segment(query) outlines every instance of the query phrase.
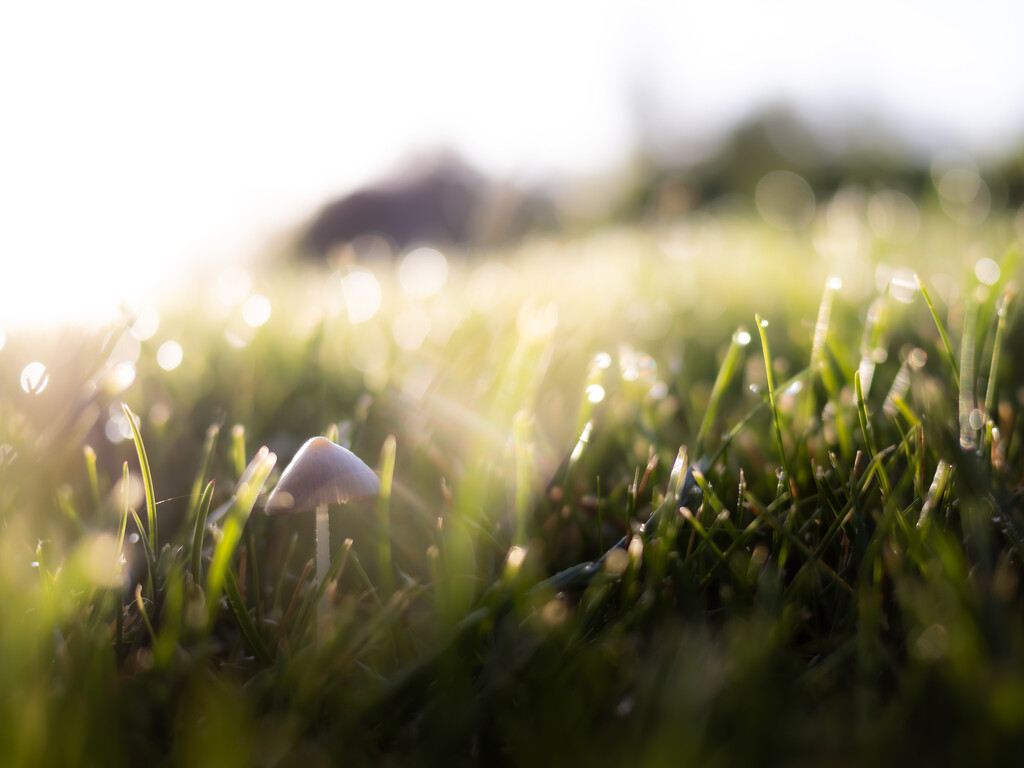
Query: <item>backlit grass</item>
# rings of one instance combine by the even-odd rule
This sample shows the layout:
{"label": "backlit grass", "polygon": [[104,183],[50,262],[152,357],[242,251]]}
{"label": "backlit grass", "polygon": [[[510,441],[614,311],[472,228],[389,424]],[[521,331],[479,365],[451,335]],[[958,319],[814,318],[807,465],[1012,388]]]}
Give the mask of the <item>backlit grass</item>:
{"label": "backlit grass", "polygon": [[[584,239],[539,241],[501,258],[450,260],[444,287],[431,296],[409,296],[393,263],[260,270],[235,302],[213,276],[161,308],[155,332],[133,316],[107,334],[9,332],[0,354],[0,750],[8,765],[89,765],[592,764],[684,765],[993,762],[1024,750],[1024,513],[1020,496],[1022,449],[1018,236],[1009,220],[964,230],[933,214],[900,250],[825,218],[805,235],[780,234],[749,220],[697,217],[671,229],[606,231]],[[316,433],[346,444],[382,475],[382,497],[331,509],[331,568],[323,584],[315,581],[312,515],[267,517],[262,501],[299,445]],[[47,376],[23,383],[22,371],[37,360]]]}

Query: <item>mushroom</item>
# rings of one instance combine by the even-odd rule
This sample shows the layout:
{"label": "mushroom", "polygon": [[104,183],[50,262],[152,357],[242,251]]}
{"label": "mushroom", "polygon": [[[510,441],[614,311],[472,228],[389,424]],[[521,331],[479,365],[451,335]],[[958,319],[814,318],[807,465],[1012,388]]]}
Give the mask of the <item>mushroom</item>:
{"label": "mushroom", "polygon": [[318,436],[310,439],[302,446],[285,469],[277,485],[266,500],[265,511],[269,514],[293,513],[316,509],[316,548],[317,584],[323,584],[330,563],[328,504],[344,504],[350,501],[376,496],[379,492],[380,482],[374,471],[353,453],[324,437]]}

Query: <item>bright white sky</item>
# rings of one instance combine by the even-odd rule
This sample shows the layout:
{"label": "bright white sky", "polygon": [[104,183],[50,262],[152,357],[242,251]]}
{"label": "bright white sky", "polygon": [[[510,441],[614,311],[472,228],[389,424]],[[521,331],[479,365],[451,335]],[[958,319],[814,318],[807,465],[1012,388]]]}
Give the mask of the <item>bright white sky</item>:
{"label": "bright white sky", "polygon": [[599,2],[515,0],[511,2],[199,2],[6,3],[0,10],[0,325],[110,316],[121,297],[140,305],[160,285],[203,261],[243,258],[268,234],[310,214],[325,199],[371,177],[420,146],[452,146],[492,172],[530,176],[610,168],[627,155],[638,124],[630,111],[638,87],[658,103],[666,118],[689,132],[720,130],[758,105],[786,98],[813,112],[871,108],[927,143],[952,142],[969,151],[990,152],[1013,144],[1024,125],[1024,2],[993,0],[968,3],[880,0],[835,4],[805,1]]}

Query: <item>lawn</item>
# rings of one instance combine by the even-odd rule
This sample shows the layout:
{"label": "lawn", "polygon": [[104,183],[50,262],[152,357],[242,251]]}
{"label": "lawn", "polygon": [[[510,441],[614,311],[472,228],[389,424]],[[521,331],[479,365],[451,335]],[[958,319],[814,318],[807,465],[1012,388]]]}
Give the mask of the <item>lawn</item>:
{"label": "lawn", "polygon": [[[872,234],[856,201],[832,204],[805,232],[784,233],[741,213],[695,214],[678,223],[534,240],[511,252],[442,259],[428,252],[397,262],[266,265],[214,275],[105,331],[7,332],[0,349],[0,752],[4,765],[328,766],[333,765],[763,765],[994,764],[1024,754],[1024,505],[1020,492],[1024,428],[1017,227],[1008,215],[967,226],[925,209],[916,234],[897,245]],[[300,445],[319,434],[349,448],[380,475],[379,495],[330,508],[329,572],[317,579],[313,513],[267,515],[263,504]]]}

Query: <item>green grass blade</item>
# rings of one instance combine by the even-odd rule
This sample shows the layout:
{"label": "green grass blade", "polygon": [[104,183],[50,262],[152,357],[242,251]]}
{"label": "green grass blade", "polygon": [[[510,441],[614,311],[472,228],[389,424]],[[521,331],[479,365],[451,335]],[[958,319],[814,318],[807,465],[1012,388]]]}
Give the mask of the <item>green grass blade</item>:
{"label": "green grass blade", "polygon": [[717,374],[696,440],[696,456],[704,456],[704,444],[708,434],[718,414],[722,397],[729,385],[733,380],[738,369],[742,349],[748,345],[750,340],[750,334],[741,326],[733,336],[722,364]]}
{"label": "green grass blade", "polygon": [[131,429],[140,464],[144,485],[148,519],[148,526],[149,540],[155,553],[158,549],[157,520],[156,511],[156,502],[151,470],[143,441],[133,413],[126,403],[122,403],[122,407]]}
{"label": "green grass blade", "polygon": [[777,406],[771,355],[766,333],[767,322],[758,315],[754,315],[761,340],[765,364],[770,408],[774,426],[776,441],[782,467],[788,487],[795,490],[795,480],[790,472],[783,439],[782,419]]}
{"label": "green grass blade", "polygon": [[227,568],[224,575],[224,589],[230,607],[242,634],[253,653],[262,663],[269,663],[271,659],[271,653],[252,620],[241,594],[236,575],[232,569]]}
{"label": "green grass blade", "polygon": [[863,440],[868,453],[868,458],[872,460],[878,451],[871,431],[871,427],[868,419],[864,391],[862,386],[861,371],[859,370],[854,373],[854,378],[857,412]]}
{"label": "green grass blade", "polygon": [[144,529],[140,518],[135,510],[131,508],[130,512],[136,522],[147,565],[147,591],[152,597],[157,585],[157,573],[155,553],[152,548],[151,543]]}
{"label": "green grass blade", "polygon": [[129,494],[130,490],[129,485],[130,479],[128,461],[123,462],[122,491],[122,495],[120,515],[118,533],[116,543],[118,553],[122,553],[129,513]]}
{"label": "green grass blade", "polygon": [[969,301],[965,312],[959,371],[959,393],[958,402],[960,433],[960,446],[965,450],[974,450],[977,446],[977,433],[982,425],[974,422],[976,418],[975,383],[975,356],[977,316],[977,307]]}
{"label": "green grass blade", "polygon": [[393,590],[392,552],[390,522],[390,506],[394,471],[395,467],[397,442],[394,435],[388,435],[383,444],[380,457],[380,488],[376,504],[380,589],[385,599],[389,599]]}
{"label": "green grass blade", "polygon": [[1008,292],[997,303],[997,322],[993,345],[991,361],[988,374],[988,382],[984,406],[985,414],[988,420],[994,422],[998,420],[996,397],[998,373],[1003,340],[1009,308],[1016,294]]}
{"label": "green grass blade", "polygon": [[515,415],[513,421],[514,484],[514,508],[515,520],[512,545],[523,546],[526,542],[526,526],[531,497],[533,454],[532,445],[532,418],[526,410],[520,410]]}
{"label": "green grass blade", "polygon": [[97,468],[97,459],[95,451],[92,446],[87,444],[83,448],[83,454],[86,465],[86,469],[90,492],[90,496],[93,506],[94,512],[98,512],[101,505]]}
{"label": "green grass blade", "polygon": [[229,456],[233,466],[236,477],[241,477],[244,473],[246,467],[245,430],[244,426],[240,424],[236,424],[232,429],[231,434],[231,443],[229,452]]}
{"label": "green grass blade", "polygon": [[202,583],[201,567],[203,546],[207,520],[214,490],[215,483],[212,479],[203,491],[198,506],[194,520],[194,526],[190,552],[191,572],[196,585]]}
{"label": "green grass blade", "polygon": [[260,493],[276,462],[276,455],[270,452],[266,447],[262,447],[244,471],[230,507],[222,520],[219,539],[216,544],[207,577],[206,596],[210,622],[215,617],[219,599],[230,563],[241,537],[245,525]]}
{"label": "green grass blade", "polygon": [[219,425],[213,424],[207,430],[203,446],[198,469],[192,485],[187,511],[184,520],[183,531],[187,534],[190,525],[194,520],[201,503],[204,488],[207,482],[214,453],[219,434]]}
{"label": "green grass blade", "polygon": [[945,356],[950,367],[956,387],[959,389],[960,384],[959,373],[955,355],[953,353],[949,338],[932,300],[923,282],[919,277],[915,275],[916,281],[932,317],[941,339]]}

